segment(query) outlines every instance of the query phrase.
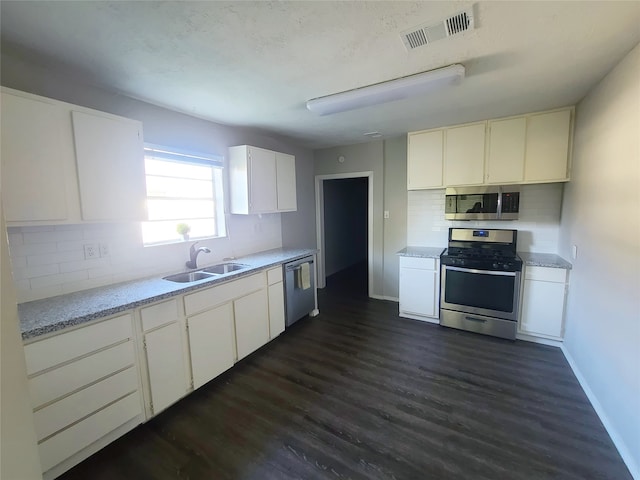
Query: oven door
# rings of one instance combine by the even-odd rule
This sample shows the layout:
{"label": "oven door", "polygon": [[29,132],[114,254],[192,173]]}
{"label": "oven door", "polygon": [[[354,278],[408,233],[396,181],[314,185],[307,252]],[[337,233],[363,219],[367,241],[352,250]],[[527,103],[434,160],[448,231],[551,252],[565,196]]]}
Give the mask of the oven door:
{"label": "oven door", "polygon": [[521,278],[521,272],[490,271],[465,268],[443,265],[441,269],[441,305],[442,309],[500,318],[514,321],[518,320],[520,282]]}

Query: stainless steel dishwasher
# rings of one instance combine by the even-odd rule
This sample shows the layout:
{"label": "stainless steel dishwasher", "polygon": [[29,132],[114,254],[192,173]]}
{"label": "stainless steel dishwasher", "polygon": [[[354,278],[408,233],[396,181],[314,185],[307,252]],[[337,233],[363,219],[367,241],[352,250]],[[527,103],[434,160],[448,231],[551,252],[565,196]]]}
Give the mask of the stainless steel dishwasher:
{"label": "stainless steel dishwasher", "polygon": [[315,310],[315,282],[314,257],[310,256],[290,262],[284,264],[286,305],[286,327],[290,326],[298,320]]}

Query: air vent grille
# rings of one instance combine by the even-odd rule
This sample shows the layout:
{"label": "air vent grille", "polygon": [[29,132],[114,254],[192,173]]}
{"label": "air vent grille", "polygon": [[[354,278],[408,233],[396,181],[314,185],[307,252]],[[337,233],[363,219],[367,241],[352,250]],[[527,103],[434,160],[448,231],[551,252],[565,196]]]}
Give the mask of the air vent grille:
{"label": "air vent grille", "polygon": [[445,20],[447,27],[447,32],[449,36],[465,31],[469,28],[470,21],[468,17],[466,11],[459,14],[449,18]]}
{"label": "air vent grille", "polygon": [[469,10],[456,14],[435,24],[419,26],[403,32],[400,35],[407,50],[410,51],[416,48],[426,45],[453,35],[465,32],[474,28],[474,20],[472,10]]}

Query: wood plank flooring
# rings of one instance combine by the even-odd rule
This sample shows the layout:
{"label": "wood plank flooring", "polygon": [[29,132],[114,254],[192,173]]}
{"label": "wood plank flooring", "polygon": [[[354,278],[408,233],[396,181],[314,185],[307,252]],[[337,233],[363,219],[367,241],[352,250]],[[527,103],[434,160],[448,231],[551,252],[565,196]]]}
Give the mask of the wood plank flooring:
{"label": "wood plank flooring", "polygon": [[632,479],[559,349],[517,341],[500,340],[397,317],[397,303],[373,300],[366,297],[366,271],[356,266],[329,279],[327,288],[320,292],[320,316],[297,322],[291,329],[220,377],[63,475],[61,479],[197,479],[509,479],[520,480],[543,479]]}

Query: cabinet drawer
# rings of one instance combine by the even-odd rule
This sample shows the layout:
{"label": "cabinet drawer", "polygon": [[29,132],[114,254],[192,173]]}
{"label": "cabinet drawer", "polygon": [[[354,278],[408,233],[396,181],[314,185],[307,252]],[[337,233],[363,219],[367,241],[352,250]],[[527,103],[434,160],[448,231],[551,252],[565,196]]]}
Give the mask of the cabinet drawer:
{"label": "cabinet drawer", "polygon": [[33,408],[37,408],[47,403],[57,399],[124,368],[134,365],[135,361],[133,342],[129,341],[84,358],[29,379],[30,394]]}
{"label": "cabinet drawer", "polygon": [[266,285],[266,279],[263,271],[261,273],[223,284],[185,296],[185,309],[187,317],[191,315],[227,302],[262,288]]}
{"label": "cabinet drawer", "polygon": [[122,341],[132,337],[132,322],[130,313],[121,316],[72,331],[29,344],[25,346],[25,354],[28,376],[33,374]]}
{"label": "cabinet drawer", "polygon": [[438,259],[432,258],[408,257],[402,256],[401,255],[399,265],[400,263],[400,268],[413,268],[429,270],[435,270],[437,267],[436,263]]}
{"label": "cabinet drawer", "polygon": [[34,412],[34,419],[37,436],[39,441],[59,431],[96,411],[114,401],[136,391],[139,387],[135,368],[131,367],[123,371],[75,393],[38,411]]}
{"label": "cabinet drawer", "polygon": [[175,299],[164,302],[140,309],[142,324],[142,328],[145,332],[154,328],[176,321],[178,317],[178,309],[177,300]]}
{"label": "cabinet drawer", "polygon": [[567,270],[562,268],[555,268],[532,266],[527,266],[525,269],[525,279],[530,280],[549,281],[547,282],[565,283],[567,276]]}
{"label": "cabinet drawer", "polygon": [[283,270],[281,265],[280,267],[271,269],[267,271],[267,277],[268,285],[270,285],[283,281]]}
{"label": "cabinet drawer", "polygon": [[39,450],[42,469],[45,472],[117,428],[141,413],[141,404],[138,392],[135,392],[124,398],[43,442],[39,446]]}

